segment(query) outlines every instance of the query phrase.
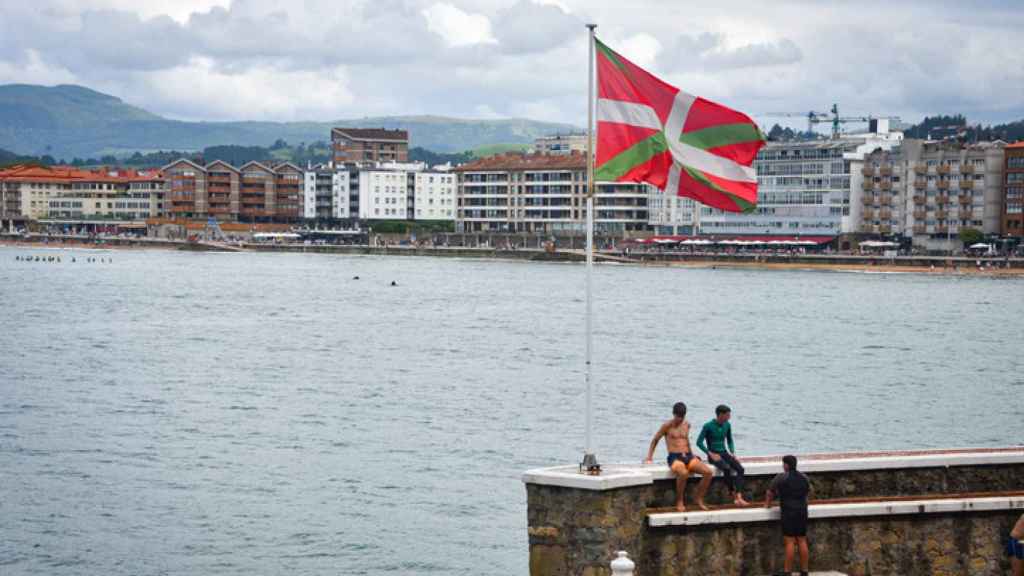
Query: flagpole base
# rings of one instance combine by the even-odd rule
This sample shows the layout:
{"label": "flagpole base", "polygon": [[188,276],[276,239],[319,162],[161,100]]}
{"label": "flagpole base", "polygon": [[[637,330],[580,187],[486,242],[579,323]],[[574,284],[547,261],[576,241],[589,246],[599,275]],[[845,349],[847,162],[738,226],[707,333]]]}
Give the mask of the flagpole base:
{"label": "flagpole base", "polygon": [[590,475],[601,475],[601,467],[597,460],[596,455],[589,453],[585,453],[582,461],[580,464],[580,472]]}

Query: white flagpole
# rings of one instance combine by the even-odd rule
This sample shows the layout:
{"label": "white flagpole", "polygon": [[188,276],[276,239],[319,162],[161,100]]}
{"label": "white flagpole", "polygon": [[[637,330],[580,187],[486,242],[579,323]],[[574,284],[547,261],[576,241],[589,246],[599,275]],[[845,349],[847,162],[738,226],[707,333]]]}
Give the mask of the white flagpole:
{"label": "white flagpole", "polygon": [[600,467],[594,454],[592,433],[593,407],[593,387],[591,370],[592,364],[592,309],[593,230],[594,218],[594,100],[595,24],[586,24],[589,32],[588,87],[587,95],[588,103],[586,198],[586,305],[585,324],[586,340],[585,363],[586,400],[585,433],[585,452],[581,468],[592,474],[599,473]]}

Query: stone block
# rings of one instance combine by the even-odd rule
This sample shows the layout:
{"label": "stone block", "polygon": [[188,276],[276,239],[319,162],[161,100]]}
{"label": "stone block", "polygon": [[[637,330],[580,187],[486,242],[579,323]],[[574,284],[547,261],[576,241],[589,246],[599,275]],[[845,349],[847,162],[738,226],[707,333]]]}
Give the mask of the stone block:
{"label": "stone block", "polygon": [[569,576],[568,565],[566,559],[566,555],[565,548],[561,546],[536,544],[530,546],[530,551],[529,564],[531,576]]}

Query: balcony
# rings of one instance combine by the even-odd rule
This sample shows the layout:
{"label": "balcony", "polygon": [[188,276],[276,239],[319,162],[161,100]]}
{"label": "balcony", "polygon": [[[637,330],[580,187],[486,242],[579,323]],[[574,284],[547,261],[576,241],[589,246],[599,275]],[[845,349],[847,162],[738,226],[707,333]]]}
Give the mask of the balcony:
{"label": "balcony", "polygon": [[925,189],[927,185],[926,180],[919,178],[914,181],[914,185],[915,189],[919,190],[923,190]]}
{"label": "balcony", "polygon": [[862,204],[866,205],[866,206],[874,204],[876,200],[875,194],[866,194],[862,196]]}
{"label": "balcony", "polygon": [[922,164],[916,164],[913,167],[914,174],[923,175],[927,173],[927,169],[926,165]]}
{"label": "balcony", "polygon": [[920,221],[926,220],[927,215],[926,211],[922,210],[917,210],[913,212],[913,216],[915,220]]}
{"label": "balcony", "polygon": [[891,180],[885,179],[883,179],[881,183],[881,189],[884,191],[888,191],[892,190],[892,184]]}
{"label": "balcony", "polygon": [[942,234],[946,234],[950,232],[949,226],[945,225],[940,225],[935,227],[935,233]]}
{"label": "balcony", "polygon": [[882,234],[891,234],[892,232],[892,226],[888,224],[883,224],[879,226],[879,232]]}
{"label": "balcony", "polygon": [[922,224],[918,224],[913,226],[913,232],[916,234],[924,234],[926,231],[926,226]]}
{"label": "balcony", "polygon": [[937,220],[944,220],[948,218],[949,212],[946,210],[941,210],[941,209],[936,211],[935,215]]}
{"label": "balcony", "polygon": [[944,179],[940,179],[937,183],[937,188],[941,190],[947,190],[949,187],[949,181]]}
{"label": "balcony", "polygon": [[950,196],[945,194],[941,194],[936,196],[935,197],[935,203],[940,206],[950,203]]}
{"label": "balcony", "polygon": [[884,209],[880,211],[880,219],[885,220],[890,220],[892,217],[892,212],[893,211]]}
{"label": "balcony", "polygon": [[961,205],[971,205],[973,202],[973,196],[966,194],[962,194],[958,196],[958,200]]}
{"label": "balcony", "polygon": [[860,232],[870,234],[876,233],[875,226],[869,223],[865,223],[860,226]]}
{"label": "balcony", "polygon": [[866,163],[861,170],[862,176],[869,177],[874,175],[874,167]]}
{"label": "balcony", "polygon": [[960,166],[960,172],[963,174],[973,174],[975,171],[973,164],[965,163]]}
{"label": "balcony", "polygon": [[936,170],[938,174],[948,174],[951,172],[951,168],[948,164],[945,164],[937,166],[937,170]]}
{"label": "balcony", "polygon": [[207,213],[212,214],[231,214],[231,210],[229,206],[222,206],[212,205],[208,207]]}
{"label": "balcony", "polygon": [[883,177],[884,176],[891,176],[893,171],[893,169],[891,165],[883,165],[880,170]]}
{"label": "balcony", "polygon": [[875,213],[873,209],[867,208],[862,211],[862,220],[874,220],[875,217]]}
{"label": "balcony", "polygon": [[961,209],[958,214],[959,219],[964,220],[973,220],[973,209]]}
{"label": "balcony", "polygon": [[974,184],[973,180],[967,179],[962,179],[959,183],[960,188],[965,190],[969,190],[974,188]]}
{"label": "balcony", "polygon": [[873,181],[870,179],[865,179],[862,184],[862,189],[865,191],[869,191],[873,190]]}
{"label": "balcony", "polygon": [[913,200],[914,204],[920,206],[925,204],[927,199],[926,196],[922,195],[914,195]]}
{"label": "balcony", "polygon": [[893,196],[889,194],[883,194],[880,198],[880,202],[882,206],[891,206],[893,203]]}
{"label": "balcony", "polygon": [[240,215],[248,216],[253,217],[269,217],[274,216],[274,211],[258,208],[247,208],[243,207],[240,211]]}

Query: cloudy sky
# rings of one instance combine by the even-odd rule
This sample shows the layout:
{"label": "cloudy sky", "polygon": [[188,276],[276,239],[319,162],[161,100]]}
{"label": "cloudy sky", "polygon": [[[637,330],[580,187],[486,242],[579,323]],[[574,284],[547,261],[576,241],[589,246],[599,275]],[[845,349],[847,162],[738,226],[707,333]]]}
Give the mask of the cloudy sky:
{"label": "cloudy sky", "polygon": [[522,117],[585,124],[586,22],[599,23],[598,34],[608,45],[682,89],[772,121],[762,113],[823,110],[836,101],[844,114],[898,115],[912,122],[926,114],[964,112],[971,121],[988,122],[1024,118],[1024,58],[1019,35],[1024,26],[1024,2],[1018,0],[843,1],[781,0],[745,2],[657,0],[0,0],[0,83],[83,84],[165,116],[195,120],[327,120],[377,115],[436,114],[469,117]]}

